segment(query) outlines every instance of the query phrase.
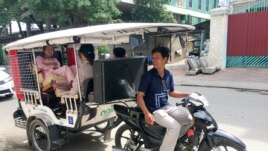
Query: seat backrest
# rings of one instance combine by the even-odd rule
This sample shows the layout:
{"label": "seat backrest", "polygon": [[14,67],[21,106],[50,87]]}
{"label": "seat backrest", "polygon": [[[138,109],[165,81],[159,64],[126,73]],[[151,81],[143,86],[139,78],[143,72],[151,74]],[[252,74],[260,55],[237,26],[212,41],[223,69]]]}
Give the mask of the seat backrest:
{"label": "seat backrest", "polygon": [[[62,67],[63,64],[61,51],[54,51],[53,58],[56,58],[59,62]],[[35,53],[35,57],[39,56],[43,56],[43,52],[41,51],[36,51]]]}
{"label": "seat backrest", "polygon": [[85,90],[84,95],[83,97],[88,101],[88,95],[89,95],[91,91],[92,93],[94,89],[93,88],[93,79],[89,79],[85,80],[84,84],[86,84],[86,90],[85,88],[84,92]]}

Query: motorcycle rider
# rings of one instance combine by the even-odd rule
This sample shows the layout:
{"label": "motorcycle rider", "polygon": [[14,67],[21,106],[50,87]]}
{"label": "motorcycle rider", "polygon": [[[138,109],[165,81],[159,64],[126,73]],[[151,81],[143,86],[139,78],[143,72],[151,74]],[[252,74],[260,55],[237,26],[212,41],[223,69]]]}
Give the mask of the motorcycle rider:
{"label": "motorcycle rider", "polygon": [[174,83],[172,74],[167,70],[165,69],[165,65],[168,61],[169,55],[169,48],[161,46],[152,49],[152,62],[154,67],[150,70],[142,75],[137,95],[137,102],[144,114],[146,123],[151,125],[155,122],[162,126],[166,128],[167,130],[162,143],[160,147],[160,151],[174,151],[175,146],[180,133],[185,133],[192,122],[192,117],[190,113],[186,108],[179,106],[180,107],[170,105],[168,101],[168,95],[172,97],[179,98],[185,97],[189,95],[188,93],[175,91],[174,88]]}

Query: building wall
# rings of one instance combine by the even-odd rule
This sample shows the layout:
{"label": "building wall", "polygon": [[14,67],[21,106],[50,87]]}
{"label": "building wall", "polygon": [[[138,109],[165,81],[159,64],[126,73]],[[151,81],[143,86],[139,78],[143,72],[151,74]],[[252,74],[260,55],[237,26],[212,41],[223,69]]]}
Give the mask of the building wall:
{"label": "building wall", "polygon": [[[209,14],[210,10],[214,8],[216,7],[214,6],[218,6],[214,4],[217,3],[217,0],[190,0],[186,0],[186,9],[194,10],[195,11]],[[192,23],[192,25],[199,24],[197,23],[203,22],[206,20],[195,17],[191,17]],[[199,1],[201,2],[200,5],[201,3],[201,8],[199,8]],[[192,1],[192,8],[190,5],[190,1]]]}
{"label": "building wall", "polygon": [[216,66],[221,68],[219,69],[225,69],[226,67],[226,63],[227,37],[228,17],[229,13],[229,9],[225,7],[223,7],[221,8],[213,9],[211,12],[210,31],[210,44],[209,48],[208,61],[211,66]]}
{"label": "building wall", "polygon": [[252,0],[238,1],[238,0],[230,3],[230,9],[232,14],[236,14],[249,13],[257,12],[268,11],[268,0]]}
{"label": "building wall", "polygon": [[[209,14],[211,9],[216,8],[218,4],[219,0],[175,0],[171,0],[170,5],[178,7],[181,7],[190,10],[207,14]],[[202,22],[206,21],[206,19],[204,19],[192,16],[182,15],[177,15],[176,17],[178,22],[181,23],[185,23],[194,25],[199,23]],[[199,8],[199,1],[201,2],[201,8]],[[189,6],[189,3],[192,2],[192,6]]]}

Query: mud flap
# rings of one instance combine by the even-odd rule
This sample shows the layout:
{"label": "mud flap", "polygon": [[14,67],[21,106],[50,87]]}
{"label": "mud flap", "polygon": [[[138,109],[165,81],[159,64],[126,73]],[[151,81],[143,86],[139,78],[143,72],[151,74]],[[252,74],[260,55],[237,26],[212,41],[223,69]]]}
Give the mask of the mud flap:
{"label": "mud flap", "polygon": [[55,150],[61,147],[65,142],[63,139],[61,139],[59,127],[56,125],[50,125],[52,126],[48,126],[49,134],[50,137],[52,141],[51,140],[52,144],[52,150]]}
{"label": "mud flap", "polygon": [[111,129],[107,129],[109,130],[105,130],[104,135],[104,142],[107,142],[112,140],[111,137]]}

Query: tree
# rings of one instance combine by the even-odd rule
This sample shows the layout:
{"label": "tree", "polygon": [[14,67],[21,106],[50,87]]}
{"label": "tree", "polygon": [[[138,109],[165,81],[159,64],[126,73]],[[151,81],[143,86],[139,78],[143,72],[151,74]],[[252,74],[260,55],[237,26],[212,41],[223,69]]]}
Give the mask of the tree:
{"label": "tree", "polygon": [[[11,24],[10,24],[12,20],[16,20],[18,21],[18,25],[20,28],[19,19],[20,14],[19,7],[20,9],[19,3],[14,3],[18,0],[0,0],[0,19],[1,33],[5,32],[9,32],[11,33],[12,31],[6,31],[5,27],[6,25],[10,25],[11,27]],[[21,33],[22,35],[22,31],[20,31]],[[11,30],[11,28],[9,29]],[[6,34],[8,33],[4,33]]]}
{"label": "tree", "polygon": [[175,21],[173,14],[172,14],[165,9],[164,4],[168,4],[169,0],[134,0],[135,4],[135,5],[132,11],[132,17],[134,21],[141,22],[161,22],[170,23],[174,23]]}
{"label": "tree", "polygon": [[[43,32],[52,30],[50,28],[58,25],[62,28],[78,27],[82,26],[98,24],[109,23],[119,21],[115,18],[118,17],[121,13],[116,6],[118,2],[117,0],[63,0],[0,0],[0,9],[3,8],[3,10],[7,10],[4,15],[0,10],[0,25],[7,24],[12,20],[22,21],[27,22],[29,27],[31,23],[35,23],[40,27],[38,28]],[[45,23],[46,27],[42,28]],[[5,18],[1,19],[3,15]]]}
{"label": "tree", "polygon": [[110,23],[115,21],[114,19],[122,13],[117,9],[116,4],[118,3],[117,0],[78,0],[80,1],[74,0],[56,0],[58,1],[52,0],[30,0],[29,7],[34,14],[38,19],[45,19],[51,23],[60,25],[63,27],[75,27],[87,25],[101,24],[106,23]]}
{"label": "tree", "polygon": [[[116,6],[118,2],[117,0],[78,0],[80,1],[74,0],[56,0],[58,1],[52,0],[30,0],[30,8],[35,8],[31,10],[34,12],[35,16],[40,16],[37,18],[44,18],[44,14],[47,14],[47,17],[51,20],[47,20],[54,24],[60,25],[62,27],[77,27],[81,26],[99,24],[115,22],[115,18],[119,16],[121,13]],[[46,6],[45,8],[44,10],[44,6]]]}

